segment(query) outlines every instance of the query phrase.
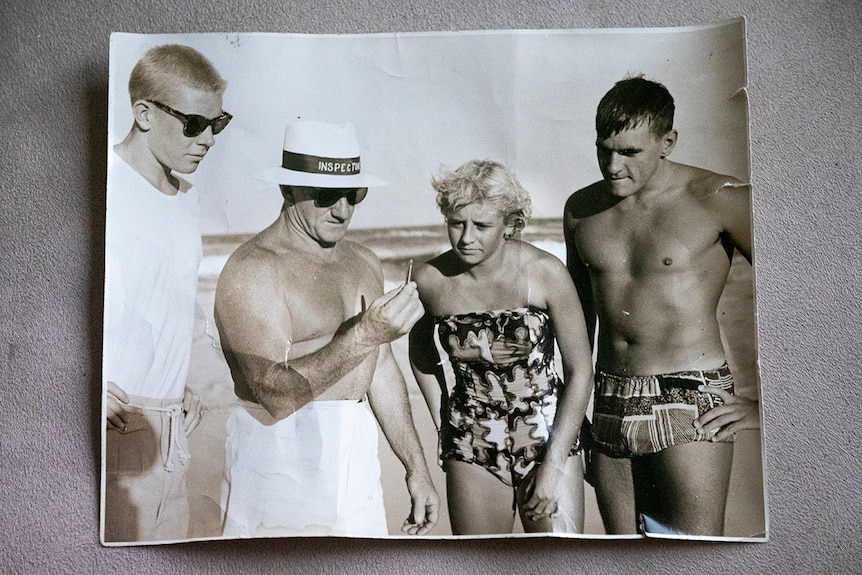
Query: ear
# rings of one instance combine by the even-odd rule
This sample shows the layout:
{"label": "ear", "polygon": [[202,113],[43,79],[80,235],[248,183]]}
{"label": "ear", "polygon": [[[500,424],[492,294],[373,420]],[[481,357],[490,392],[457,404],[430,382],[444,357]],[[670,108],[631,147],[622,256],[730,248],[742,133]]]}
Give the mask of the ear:
{"label": "ear", "polygon": [[506,224],[504,232],[504,239],[508,240],[512,238],[519,230],[518,220],[514,217],[510,217],[508,222]]}
{"label": "ear", "polygon": [[285,205],[292,205],[296,203],[292,187],[288,185],[280,184],[279,186],[282,194]]}
{"label": "ear", "polygon": [[670,155],[676,144],[677,140],[678,134],[676,130],[671,130],[662,137],[662,158],[665,158]]}
{"label": "ear", "polygon": [[154,112],[153,106],[145,100],[137,100],[132,107],[134,121],[141,131],[147,132],[150,128],[152,119],[151,116]]}

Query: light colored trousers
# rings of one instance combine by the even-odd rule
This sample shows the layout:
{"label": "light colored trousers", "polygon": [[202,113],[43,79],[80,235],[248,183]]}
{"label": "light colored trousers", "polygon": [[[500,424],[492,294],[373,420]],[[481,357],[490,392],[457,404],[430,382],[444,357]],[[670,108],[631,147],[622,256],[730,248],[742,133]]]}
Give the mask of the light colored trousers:
{"label": "light colored trousers", "polygon": [[188,531],[189,507],[186,477],[190,459],[187,436],[182,424],[184,416],[180,399],[158,400],[129,395],[130,405],[127,409],[127,423],[125,432],[109,429],[106,434],[103,539],[106,542],[166,541],[185,539]]}

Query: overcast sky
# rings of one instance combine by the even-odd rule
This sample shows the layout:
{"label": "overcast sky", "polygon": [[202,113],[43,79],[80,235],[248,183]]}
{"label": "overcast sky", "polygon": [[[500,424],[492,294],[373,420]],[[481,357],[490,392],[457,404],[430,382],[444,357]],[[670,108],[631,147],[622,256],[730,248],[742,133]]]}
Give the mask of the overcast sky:
{"label": "overcast sky", "polygon": [[676,127],[681,135],[671,158],[747,180],[749,171],[744,23],[739,20],[693,28],[637,30],[461,32],[457,33],[343,35],[240,34],[116,35],[111,36],[109,144],[122,140],[132,123],[126,82],[133,66],[149,47],[166,43],[184,43],[204,53],[228,81],[223,108],[235,116],[197,172],[188,177],[201,191],[204,234],[257,232],[275,219],[282,200],[276,187],[253,178],[263,167],[280,164],[284,127],[289,118],[301,117],[337,123],[354,122],[361,145],[363,170],[385,178],[391,185],[373,190],[356,211],[352,226],[367,228],[441,223],[429,182],[432,175],[475,158],[497,158],[515,170],[533,199],[534,217],[559,217],[568,194],[600,178],[595,156],[594,110],[603,94],[626,75],[639,73],[665,84],[676,100]]}

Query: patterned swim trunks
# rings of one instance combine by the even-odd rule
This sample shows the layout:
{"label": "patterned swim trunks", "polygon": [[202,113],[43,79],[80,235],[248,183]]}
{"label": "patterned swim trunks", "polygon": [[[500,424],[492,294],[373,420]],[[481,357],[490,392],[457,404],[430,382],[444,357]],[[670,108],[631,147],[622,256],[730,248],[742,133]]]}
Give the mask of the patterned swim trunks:
{"label": "patterned swim trunks", "polygon": [[[593,445],[600,452],[613,457],[625,457],[655,453],[671,446],[710,439],[693,426],[693,421],[712,408],[724,403],[717,395],[697,391],[699,385],[715,386],[733,395],[733,378],[726,363],[717,369],[702,371],[697,370],[658,375],[624,377],[597,371],[592,430]],[[724,441],[730,442],[734,440],[732,436]]]}

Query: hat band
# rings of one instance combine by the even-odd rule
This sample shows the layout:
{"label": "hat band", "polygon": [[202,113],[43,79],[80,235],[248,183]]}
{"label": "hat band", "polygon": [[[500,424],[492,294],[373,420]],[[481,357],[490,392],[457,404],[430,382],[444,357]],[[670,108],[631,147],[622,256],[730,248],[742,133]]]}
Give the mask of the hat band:
{"label": "hat band", "polygon": [[360,157],[348,158],[340,158],[322,157],[291,152],[284,150],[283,154],[282,167],[291,170],[314,174],[337,175],[356,175],[360,173]]}

